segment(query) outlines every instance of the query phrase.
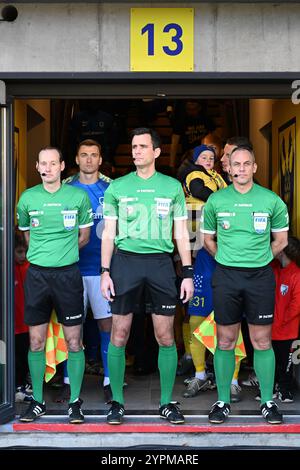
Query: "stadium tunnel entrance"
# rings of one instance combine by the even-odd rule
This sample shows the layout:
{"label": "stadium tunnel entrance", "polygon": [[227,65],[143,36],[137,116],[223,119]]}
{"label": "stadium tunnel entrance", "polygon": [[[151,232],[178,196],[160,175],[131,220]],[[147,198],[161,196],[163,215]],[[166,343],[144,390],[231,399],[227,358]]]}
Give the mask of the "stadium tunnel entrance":
{"label": "stadium tunnel entrance", "polygon": [[[1,175],[2,196],[1,244],[2,269],[1,277],[2,307],[0,318],[1,362],[0,419],[2,423],[10,420],[22,410],[23,404],[15,404],[14,363],[14,308],[13,237],[15,222],[15,204],[23,190],[41,182],[35,168],[35,161],[38,151],[42,146],[51,144],[61,148],[66,159],[68,173],[75,171],[74,162],[76,144],[74,140],[74,117],[85,109],[100,110],[112,117],[112,149],[106,160],[102,171],[114,178],[128,172],[132,167],[129,135],[131,129],[146,125],[156,128],[162,139],[162,153],[158,166],[158,170],[171,174],[170,158],[173,130],[180,112],[189,101],[198,101],[206,114],[215,124],[215,134],[219,139],[220,144],[233,135],[246,135],[252,141],[258,164],[257,178],[259,183],[274,190],[290,204],[293,231],[298,237],[300,232],[299,205],[299,163],[295,157],[300,151],[300,108],[291,102],[291,81],[294,77],[282,74],[203,74],[156,74],[102,74],[98,75],[74,74],[53,75],[49,74],[2,74],[1,117],[1,148],[2,156]],[[138,375],[128,366],[127,410],[131,410],[133,416],[142,414],[139,410],[147,411],[150,416],[156,414],[159,398],[159,382],[156,370],[144,375]],[[86,408],[91,415],[106,415],[107,407],[104,402],[99,377],[99,370],[95,367],[96,375],[87,371],[83,391]],[[184,401],[183,408],[190,416],[205,414],[215,398],[213,391]],[[49,403],[47,412],[55,416],[65,415],[65,402],[57,402],[58,389],[47,387],[46,398]],[[245,415],[256,409],[253,393],[245,396],[240,407]],[[182,377],[177,377],[175,393],[177,399],[181,397],[184,386]],[[287,412],[294,415],[298,406],[294,403],[289,405]],[[182,150],[180,141],[176,152],[178,164]],[[151,342],[147,345],[155,356],[155,345]],[[89,328],[93,332],[93,319],[89,316]],[[180,318],[176,337],[180,343]],[[292,139],[292,146],[283,148],[288,139]],[[285,157],[294,163],[285,167]]]}

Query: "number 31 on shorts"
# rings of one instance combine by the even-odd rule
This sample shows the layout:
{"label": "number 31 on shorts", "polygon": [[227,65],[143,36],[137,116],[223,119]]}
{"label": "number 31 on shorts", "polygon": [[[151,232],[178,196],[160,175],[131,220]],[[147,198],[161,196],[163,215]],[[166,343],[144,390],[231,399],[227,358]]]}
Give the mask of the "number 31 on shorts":
{"label": "number 31 on shorts", "polygon": [[193,71],[194,67],[194,8],[131,8],[131,14],[130,37],[131,71]]}

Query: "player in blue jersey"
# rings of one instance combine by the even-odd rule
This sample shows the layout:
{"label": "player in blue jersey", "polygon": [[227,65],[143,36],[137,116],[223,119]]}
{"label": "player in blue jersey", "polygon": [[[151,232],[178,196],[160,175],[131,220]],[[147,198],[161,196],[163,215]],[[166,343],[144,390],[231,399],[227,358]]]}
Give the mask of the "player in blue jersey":
{"label": "player in blue jersey", "polygon": [[88,304],[90,305],[94,317],[97,321],[101,339],[101,354],[104,371],[104,380],[103,384],[105,401],[111,401],[111,394],[107,360],[107,352],[110,339],[111,325],[111,311],[108,301],[102,297],[100,288],[101,246],[101,238],[104,225],[103,214],[103,205],[104,193],[110,183],[110,179],[99,172],[99,167],[102,162],[101,151],[101,147],[99,143],[90,139],[82,141],[78,146],[76,158],[76,162],[79,166],[79,173],[72,176],[64,182],[80,188],[86,191],[91,202],[93,212],[94,224],[91,230],[89,243],[84,248],[80,250],[79,268],[83,278],[84,292],[84,305],[86,313]]}

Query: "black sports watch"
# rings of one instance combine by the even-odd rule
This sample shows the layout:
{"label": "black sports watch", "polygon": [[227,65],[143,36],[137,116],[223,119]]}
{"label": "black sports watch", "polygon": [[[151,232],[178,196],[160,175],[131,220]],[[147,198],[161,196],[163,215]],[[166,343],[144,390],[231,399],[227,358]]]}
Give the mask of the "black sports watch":
{"label": "black sports watch", "polygon": [[108,272],[109,274],[110,270],[110,269],[105,267],[101,267],[100,275],[101,274],[105,273],[103,272]]}

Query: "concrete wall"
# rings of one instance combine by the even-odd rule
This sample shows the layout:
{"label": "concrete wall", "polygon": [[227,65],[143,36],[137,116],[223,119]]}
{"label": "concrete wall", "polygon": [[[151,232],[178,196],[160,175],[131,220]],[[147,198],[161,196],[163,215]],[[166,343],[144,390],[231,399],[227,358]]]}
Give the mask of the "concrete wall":
{"label": "concrete wall", "polygon": [[[16,4],[20,14],[14,23],[0,22],[0,71],[6,72],[23,71],[37,72],[52,71],[83,71],[130,71],[129,44],[130,6],[141,6],[141,3],[123,4]],[[179,4],[147,2],[143,3],[143,7],[182,6],[195,7],[195,71],[212,72],[299,71],[300,31],[300,4],[204,4],[185,2]],[[6,4],[0,2],[0,9]]]}

